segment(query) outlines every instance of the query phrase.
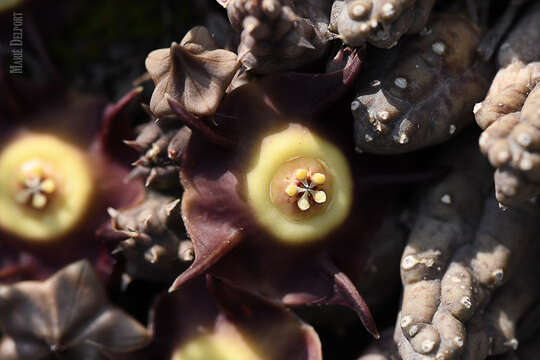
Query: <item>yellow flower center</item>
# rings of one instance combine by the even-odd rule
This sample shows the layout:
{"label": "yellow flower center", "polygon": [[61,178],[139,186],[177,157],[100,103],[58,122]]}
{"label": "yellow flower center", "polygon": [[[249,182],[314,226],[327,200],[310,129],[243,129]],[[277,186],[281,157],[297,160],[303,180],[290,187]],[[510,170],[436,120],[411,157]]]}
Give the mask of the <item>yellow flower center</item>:
{"label": "yellow flower center", "polygon": [[274,206],[291,219],[300,220],[312,216],[318,215],[324,212],[329,201],[327,194],[331,193],[332,183],[332,179],[328,172],[327,166],[321,160],[301,157],[287,161],[280,167],[270,183],[270,194],[271,200]]}
{"label": "yellow flower center", "polygon": [[171,360],[263,360],[264,358],[258,355],[246,340],[242,338],[240,334],[234,329],[226,329],[228,330],[212,334],[204,335],[194,339],[180,347],[175,351]]}
{"label": "yellow flower center", "polygon": [[321,239],[343,222],[348,215],[353,197],[353,184],[347,161],[341,152],[332,144],[315,135],[301,125],[291,124],[287,130],[267,136],[263,139],[253,167],[247,174],[247,197],[258,221],[265,228],[278,240],[290,243],[300,243]]}
{"label": "yellow flower center", "polygon": [[44,163],[39,159],[32,159],[22,164],[18,177],[19,183],[19,190],[15,190],[15,199],[17,203],[28,205],[37,210],[42,210],[49,204],[57,188],[57,183],[52,174],[52,170],[50,165]]}
{"label": "yellow flower center", "polygon": [[27,134],[17,138],[5,146],[0,153],[0,227],[16,236],[27,240],[45,242],[56,240],[66,234],[82,221],[90,206],[95,185],[89,166],[89,159],[77,148],[54,136],[39,134]]}

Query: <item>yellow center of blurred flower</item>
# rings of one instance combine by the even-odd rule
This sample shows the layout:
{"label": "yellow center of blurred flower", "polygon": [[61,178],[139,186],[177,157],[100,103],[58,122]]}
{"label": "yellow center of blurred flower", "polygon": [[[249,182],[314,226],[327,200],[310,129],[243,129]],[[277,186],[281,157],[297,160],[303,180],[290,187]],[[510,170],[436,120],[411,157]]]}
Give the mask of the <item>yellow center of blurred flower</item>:
{"label": "yellow center of blurred flower", "polygon": [[17,138],[5,146],[0,153],[0,227],[18,237],[34,241],[47,242],[57,239],[71,230],[80,222],[90,206],[92,194],[94,190],[94,181],[88,166],[89,160],[79,149],[51,135],[35,134],[27,134]]}
{"label": "yellow center of blurred flower", "polygon": [[173,355],[172,360],[262,360],[244,340],[236,334],[214,334],[199,337],[193,340],[180,347]]}
{"label": "yellow center of blurred flower", "polygon": [[290,243],[301,243],[321,239],[344,221],[349,212],[353,195],[353,184],[347,161],[341,152],[332,144],[311,133],[307,128],[296,124],[292,124],[284,131],[264,137],[254,166],[247,174],[247,196],[258,220],[276,239]]}
{"label": "yellow center of blurred flower", "polygon": [[0,0],[0,12],[11,9],[12,8],[21,4],[22,4],[23,1],[21,0]]}
{"label": "yellow center of blurred flower", "polygon": [[50,202],[56,190],[57,186],[56,182],[53,176],[51,167],[44,163],[39,159],[32,159],[22,164],[18,175],[20,189],[15,191],[14,195],[17,202],[21,204],[27,204],[33,208],[39,210],[44,209]]}

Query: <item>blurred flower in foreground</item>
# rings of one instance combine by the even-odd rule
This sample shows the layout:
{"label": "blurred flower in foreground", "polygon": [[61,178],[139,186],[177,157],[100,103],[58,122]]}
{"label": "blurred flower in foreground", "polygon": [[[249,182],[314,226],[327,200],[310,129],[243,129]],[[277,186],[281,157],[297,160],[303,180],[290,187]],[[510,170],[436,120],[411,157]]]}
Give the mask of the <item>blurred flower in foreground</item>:
{"label": "blurred flower in foreground", "polygon": [[294,313],[271,301],[236,287],[226,281],[207,276],[205,287],[203,279],[199,279],[189,284],[181,291],[161,296],[154,306],[151,322],[154,332],[154,339],[150,346],[134,354],[135,359],[157,358],[161,359],[184,360],[269,360],[286,358],[292,360],[322,360],[321,344],[318,336],[313,328],[296,317]]}
{"label": "blurred flower in foreground", "polygon": [[[119,118],[123,109],[141,90],[135,88],[115,105],[108,105],[103,99],[74,95],[63,95],[60,102],[52,102],[49,106],[42,108],[34,115],[24,119],[18,128],[11,128],[4,134],[0,155],[0,234],[2,251],[0,255],[0,282],[8,282],[25,279],[43,279],[67,263],[86,257],[93,262],[101,276],[110,275],[112,260],[95,234],[95,229],[106,220],[106,206],[111,205],[127,205],[140,196],[142,185],[135,182],[126,187],[123,180],[129,170],[115,154],[111,139],[118,129],[112,127],[113,119]],[[122,122],[114,120],[115,125]]]}
{"label": "blurred flower in foreground", "polygon": [[65,359],[110,359],[112,354],[132,351],[142,347],[150,341],[149,332],[141,325],[124,312],[108,303],[103,286],[88,261],[80,261],[66,267],[44,282],[27,281],[8,286],[4,285],[0,286],[0,329],[3,334],[0,343],[0,357],[5,360],[38,360],[54,358]]}

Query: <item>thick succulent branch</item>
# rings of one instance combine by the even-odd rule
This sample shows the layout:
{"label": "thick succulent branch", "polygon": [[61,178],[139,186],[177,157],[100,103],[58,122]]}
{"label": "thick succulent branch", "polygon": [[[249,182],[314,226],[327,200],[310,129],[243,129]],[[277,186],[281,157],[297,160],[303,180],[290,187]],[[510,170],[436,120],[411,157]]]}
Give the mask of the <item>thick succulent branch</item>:
{"label": "thick succulent branch", "polygon": [[540,135],[540,123],[538,119],[540,107],[540,51],[536,45],[540,40],[537,23],[540,19],[540,5],[536,4],[531,10],[517,25],[501,46],[498,54],[499,70],[484,101],[473,107],[478,125],[485,130],[480,138],[480,148],[496,170],[494,175],[497,199],[504,206],[514,206],[540,194],[540,155],[539,151]]}
{"label": "thick succulent branch", "polygon": [[332,9],[330,30],[339,34],[340,38],[349,46],[359,46],[367,42],[375,46],[383,48],[390,48],[396,45],[403,34],[415,34],[421,31],[427,22],[435,0],[335,0]]}
{"label": "thick succulent branch", "polygon": [[232,0],[225,3],[230,21],[234,29],[241,33],[238,50],[239,58],[245,68],[252,72],[262,74],[293,69],[318,59],[325,53],[329,38],[327,32],[330,8],[328,0]]}
{"label": "thick succulent branch", "polygon": [[473,120],[470,114],[476,99],[481,99],[488,84],[490,76],[490,66],[478,59],[475,52],[480,33],[479,29],[467,19],[456,15],[447,14],[433,17],[428,25],[429,31],[405,39],[395,48],[390,51],[376,51],[369,54],[367,62],[373,64],[359,83],[356,97],[350,105],[355,121],[355,141],[359,150],[374,153],[403,153],[443,142],[456,134]]}
{"label": "thick succulent branch", "polygon": [[[510,278],[519,276],[519,265],[539,230],[534,219],[539,215],[539,208],[534,204],[528,203],[506,212],[501,211],[493,198],[486,198],[485,166],[476,166],[467,171],[455,172],[429,192],[422,201],[417,220],[413,228],[401,262],[401,270],[404,289],[402,304],[396,327],[395,337],[402,359],[427,359],[431,357],[438,359],[485,359],[489,354],[511,350],[513,342],[509,337],[513,334],[510,328],[493,322],[498,311],[507,310],[505,296],[493,300],[499,293],[495,291]],[[491,337],[491,341],[483,342]]]}

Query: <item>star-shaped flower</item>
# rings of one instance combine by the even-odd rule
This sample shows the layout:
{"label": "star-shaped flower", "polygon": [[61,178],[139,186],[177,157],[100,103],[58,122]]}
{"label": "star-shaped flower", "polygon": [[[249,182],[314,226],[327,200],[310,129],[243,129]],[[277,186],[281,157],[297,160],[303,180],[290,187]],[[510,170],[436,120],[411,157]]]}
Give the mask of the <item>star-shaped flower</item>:
{"label": "star-shaped flower", "polygon": [[[208,271],[213,275],[229,280],[234,284],[287,305],[326,304],[344,305],[353,309],[375,337],[378,333],[369,309],[350,278],[340,269],[346,263],[333,254],[362,254],[366,238],[381,219],[369,219],[377,216],[381,203],[381,194],[374,195],[362,194],[362,201],[358,201],[360,191],[352,186],[352,174],[363,167],[351,161],[350,142],[319,122],[324,138],[314,131],[317,110],[329,105],[344,95],[359,69],[360,59],[357,54],[340,52],[336,57],[342,66],[340,70],[325,74],[309,74],[287,73],[242,86],[226,96],[219,109],[219,114],[226,114],[222,120],[218,114],[214,118],[216,127],[232,129],[228,132],[237,138],[237,146],[227,149],[213,144],[200,133],[194,133],[184,154],[180,175],[184,189],[182,201],[182,213],[187,232],[193,242],[195,257],[193,264],[177,278],[170,290],[177,289],[190,280]],[[186,116],[181,104],[169,99],[169,104],[179,116]],[[294,95],[310,93],[307,102]],[[302,124],[289,122],[295,118]]]}
{"label": "star-shaped flower", "polygon": [[174,114],[169,105],[166,94],[170,96],[181,104],[188,112],[198,115],[210,115],[214,113],[240,64],[235,53],[219,48],[206,28],[199,26],[190,30],[182,40],[180,44],[173,42],[170,48],[156,50],[150,53],[146,60],[146,67],[156,86],[150,102],[150,110],[158,117]]}
{"label": "star-shaped flower", "polygon": [[[5,284],[23,280],[44,280],[66,265],[84,257],[91,261],[101,278],[107,278],[111,273],[112,259],[103,245],[96,241],[95,232],[105,221],[107,217],[105,209],[109,206],[119,207],[128,205],[138,200],[143,190],[143,184],[133,181],[126,187],[124,180],[129,171],[127,166],[133,159],[134,154],[115,146],[119,139],[130,133],[126,125],[128,119],[126,108],[140,93],[143,88],[134,88],[115,103],[109,103],[103,98],[72,93],[57,93],[55,101],[45,101],[43,106],[38,106],[22,121],[24,127],[15,124],[7,126],[0,136],[5,140],[0,145],[0,255],[0,283]],[[78,126],[69,126],[76,118]]]}
{"label": "star-shaped flower", "polygon": [[42,282],[29,281],[7,286],[0,286],[0,329],[4,336],[0,342],[0,358],[8,360],[43,360],[52,358],[65,359],[109,359],[111,353],[120,353],[132,351],[146,345],[150,339],[150,333],[142,325],[125,313],[108,302],[104,288],[87,260],[83,260],[67,266],[47,280]]}

